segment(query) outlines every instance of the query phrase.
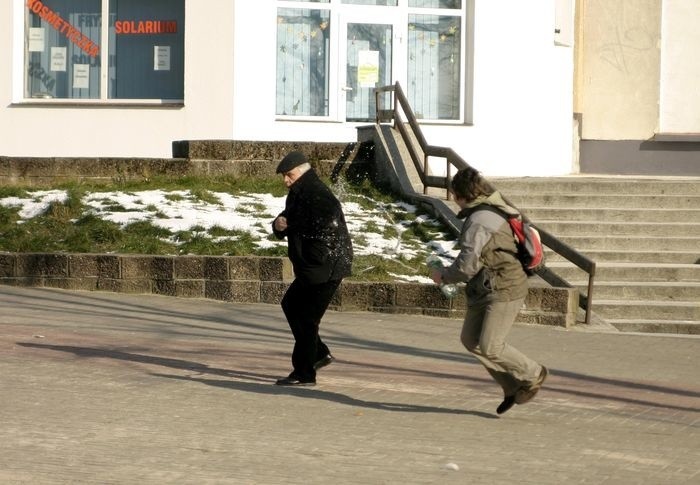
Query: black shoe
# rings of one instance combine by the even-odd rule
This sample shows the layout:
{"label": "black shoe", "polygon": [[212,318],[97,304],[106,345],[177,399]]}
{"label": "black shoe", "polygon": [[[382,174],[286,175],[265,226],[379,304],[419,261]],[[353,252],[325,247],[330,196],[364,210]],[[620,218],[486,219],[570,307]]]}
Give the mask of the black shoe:
{"label": "black shoe", "polygon": [[542,368],[540,373],[538,377],[534,383],[529,386],[519,389],[516,394],[515,398],[516,404],[523,404],[528,402],[533,399],[540,389],[542,385],[546,379],[548,375],[548,370],[545,366],[541,366]]}
{"label": "black shoe", "polygon": [[313,386],[316,384],[315,380],[309,381],[303,381],[294,376],[290,375],[290,376],[276,380],[276,385],[285,386]]}
{"label": "black shoe", "polygon": [[496,412],[500,415],[504,413],[510,409],[514,406],[516,402],[515,395],[510,395],[512,396],[505,396],[503,401],[497,408]]}
{"label": "black shoe", "polygon": [[318,370],[322,368],[331,364],[335,359],[331,354],[329,354],[315,362],[314,366],[314,370]]}

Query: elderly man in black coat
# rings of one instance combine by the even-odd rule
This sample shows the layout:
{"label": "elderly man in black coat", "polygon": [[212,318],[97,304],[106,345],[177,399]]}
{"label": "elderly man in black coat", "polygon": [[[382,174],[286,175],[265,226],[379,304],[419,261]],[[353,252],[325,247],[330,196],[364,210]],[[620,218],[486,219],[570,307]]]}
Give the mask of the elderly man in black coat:
{"label": "elderly man in black coat", "polygon": [[343,278],[350,275],[353,253],[351,242],[340,202],[312,169],[305,155],[298,151],[293,151],[283,158],[276,171],[283,176],[284,183],[289,190],[284,211],[277,216],[272,224],[273,233],[280,239],[288,238],[288,255],[294,268],[295,278],[282,299],[281,305],[295,339],[292,360],[293,369],[289,376],[276,381],[277,385],[295,386],[316,384],[316,370],[331,363],[334,359],[326,345],[319,336],[320,322],[334,294]]}

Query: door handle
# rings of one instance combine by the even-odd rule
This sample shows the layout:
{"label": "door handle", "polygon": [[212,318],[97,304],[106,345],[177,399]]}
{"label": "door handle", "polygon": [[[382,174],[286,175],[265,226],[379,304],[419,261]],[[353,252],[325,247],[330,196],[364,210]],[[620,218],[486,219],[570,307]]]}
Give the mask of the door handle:
{"label": "door handle", "polygon": [[345,86],[341,88],[342,90],[347,92],[349,91],[353,91],[353,88],[348,86]]}

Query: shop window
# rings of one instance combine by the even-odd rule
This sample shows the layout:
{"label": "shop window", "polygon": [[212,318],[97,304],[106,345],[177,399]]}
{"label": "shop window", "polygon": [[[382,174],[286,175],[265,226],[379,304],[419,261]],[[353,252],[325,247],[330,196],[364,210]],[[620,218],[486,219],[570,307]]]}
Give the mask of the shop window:
{"label": "shop window", "polygon": [[409,16],[408,35],[408,81],[407,94],[416,115],[419,119],[446,120],[458,120],[460,115],[460,107],[461,33],[461,18],[457,16],[413,15]]}
{"label": "shop window", "polygon": [[110,76],[109,97],[115,99],[182,99],[184,86],[184,0],[111,0],[110,5],[110,18],[114,19],[114,24],[110,26],[110,63],[109,70]]}
{"label": "shop window", "polygon": [[101,73],[100,61],[101,47],[100,37],[102,17],[100,0],[54,0],[50,2],[30,1],[26,3],[27,12],[26,47],[26,96],[32,98],[99,98]]}
{"label": "shop window", "polygon": [[[452,123],[462,122],[470,118],[471,96],[470,74],[472,54],[471,36],[473,19],[467,12],[473,10],[473,0],[336,0],[316,3],[315,8],[299,9],[299,2],[277,0],[276,115],[288,117],[322,117],[355,121],[372,119],[374,98],[371,84],[386,85],[399,81],[404,88],[418,119]],[[366,52],[367,67],[377,66],[376,81],[360,81],[359,55]],[[331,29],[330,19],[337,20],[336,29]],[[347,31],[348,38],[334,37]],[[340,64],[344,59],[347,63],[346,72]]]}
{"label": "shop window", "polygon": [[327,116],[329,112],[329,70],[330,14],[329,10],[293,9],[279,8],[278,12],[277,31],[277,48],[276,113],[280,115],[301,116]]}
{"label": "shop window", "polygon": [[[184,0],[53,0],[26,0],[26,81],[25,97],[30,98],[84,99],[103,100],[182,100],[184,96]],[[109,19],[108,35],[103,39],[102,26],[104,19]],[[106,68],[109,82],[104,86],[102,73]]]}

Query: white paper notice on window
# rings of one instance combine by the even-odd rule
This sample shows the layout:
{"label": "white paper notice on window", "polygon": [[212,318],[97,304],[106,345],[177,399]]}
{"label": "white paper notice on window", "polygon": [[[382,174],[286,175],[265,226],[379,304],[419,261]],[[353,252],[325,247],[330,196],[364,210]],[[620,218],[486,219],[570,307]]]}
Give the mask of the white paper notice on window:
{"label": "white paper notice on window", "polygon": [[171,53],[170,46],[154,46],[154,71],[170,71],[170,57],[171,59],[170,51]]}
{"label": "white paper notice on window", "polygon": [[66,47],[51,47],[51,71],[66,71]]}
{"label": "white paper notice on window", "polygon": [[73,64],[73,89],[88,89],[89,85],[90,65],[88,64]]}
{"label": "white paper notice on window", "polygon": [[379,80],[379,51],[358,51],[358,82],[360,87],[375,87]]}
{"label": "white paper notice on window", "polygon": [[44,52],[45,46],[45,29],[40,27],[33,27],[29,29],[29,37],[28,48],[29,52]]}
{"label": "white paper notice on window", "polygon": [[66,72],[66,63],[67,47],[51,47],[51,60],[50,71],[59,71]]}

